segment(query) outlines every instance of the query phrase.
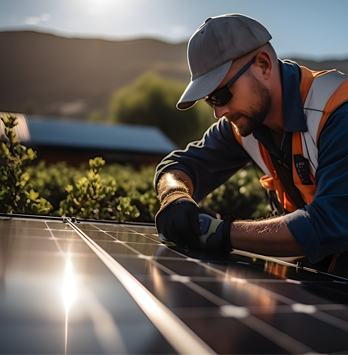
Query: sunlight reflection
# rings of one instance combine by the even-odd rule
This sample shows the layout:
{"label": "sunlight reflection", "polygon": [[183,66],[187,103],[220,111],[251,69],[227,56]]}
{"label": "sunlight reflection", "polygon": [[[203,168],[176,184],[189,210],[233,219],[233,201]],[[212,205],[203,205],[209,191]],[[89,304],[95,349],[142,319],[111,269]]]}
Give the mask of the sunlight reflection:
{"label": "sunlight reflection", "polygon": [[100,302],[94,293],[89,290],[85,290],[85,295],[88,306],[88,311],[93,322],[94,330],[97,338],[101,347],[102,347],[105,354],[128,354],[127,349],[125,344],[123,340],[122,334],[114,317],[114,316],[118,314],[113,314],[106,308]]}
{"label": "sunlight reflection", "polygon": [[269,275],[272,275],[278,277],[276,278],[286,279],[287,277],[288,267],[284,265],[282,265],[275,263],[272,262],[270,263],[266,261],[264,267],[264,271],[269,273]]}
{"label": "sunlight reflection", "polygon": [[68,332],[68,318],[69,312],[71,305],[75,302],[77,292],[76,291],[75,279],[73,270],[73,266],[69,258],[67,258],[66,261],[64,278],[62,288],[62,293],[63,301],[65,309],[65,354],[67,354]]}
{"label": "sunlight reflection", "polygon": [[256,307],[260,311],[264,312],[272,316],[273,312],[277,305],[277,300],[271,296],[267,290],[251,282],[243,277],[244,275],[237,272],[229,272],[228,279],[226,277],[224,283],[222,287],[222,292],[228,297],[231,291],[230,286],[232,282],[233,288],[233,293],[236,298],[239,302],[246,303],[251,307]]}
{"label": "sunlight reflection", "polygon": [[70,260],[68,259],[67,259],[65,267],[65,272],[62,289],[62,295],[65,308],[66,312],[68,313],[71,306],[73,304],[76,299],[76,293],[77,295],[75,281],[74,279],[73,266]]}
{"label": "sunlight reflection", "polygon": [[136,294],[142,301],[142,305],[147,311],[152,312],[157,312],[158,308],[155,302],[148,292],[145,291],[140,284],[131,281],[127,283],[127,286],[133,294]]}
{"label": "sunlight reflection", "polygon": [[168,297],[168,290],[167,290],[163,281],[163,278],[160,272],[157,267],[151,266],[150,271],[153,280],[153,284],[157,294],[161,296],[160,297],[164,298]]}

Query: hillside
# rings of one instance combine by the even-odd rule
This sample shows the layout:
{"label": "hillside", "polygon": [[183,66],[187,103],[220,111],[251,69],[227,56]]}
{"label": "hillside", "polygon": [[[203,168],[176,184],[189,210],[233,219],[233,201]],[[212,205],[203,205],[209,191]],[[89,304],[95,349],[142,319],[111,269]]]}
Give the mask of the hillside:
{"label": "hillside", "polygon": [[189,79],[188,68],[186,61],[186,44],[173,45],[150,39],[117,42],[94,39],[74,39],[58,37],[53,35],[31,32],[0,32],[0,47],[2,51],[0,70],[1,85],[0,90],[0,111],[16,111],[42,114],[84,117],[92,110],[103,108],[108,104],[110,96],[114,91],[132,82],[143,72],[150,70],[170,78],[175,78],[185,82]]}
{"label": "hillside", "polygon": [[[58,37],[53,35],[27,31],[18,32],[0,32],[0,47],[2,51],[0,70],[0,111],[14,111],[50,115],[71,116],[85,118],[92,111],[98,109],[105,109],[108,105],[111,94],[116,90],[134,81],[138,76],[147,71],[154,71],[166,77],[179,80],[186,84],[190,78],[186,58],[187,43],[174,45],[151,39],[142,39],[130,41],[110,41],[95,39],[77,39]],[[314,70],[335,68],[348,73],[348,60],[336,61],[315,62],[297,58],[290,58]]]}

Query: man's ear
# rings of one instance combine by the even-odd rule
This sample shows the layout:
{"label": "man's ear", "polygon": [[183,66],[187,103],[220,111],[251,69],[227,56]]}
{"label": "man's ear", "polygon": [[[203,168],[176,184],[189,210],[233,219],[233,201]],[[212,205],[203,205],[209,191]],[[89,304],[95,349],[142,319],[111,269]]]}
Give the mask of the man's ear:
{"label": "man's ear", "polygon": [[269,53],[268,53],[264,51],[260,52],[256,55],[254,64],[258,67],[261,71],[262,76],[267,80],[270,79],[272,70],[273,68],[273,64],[272,59]]}

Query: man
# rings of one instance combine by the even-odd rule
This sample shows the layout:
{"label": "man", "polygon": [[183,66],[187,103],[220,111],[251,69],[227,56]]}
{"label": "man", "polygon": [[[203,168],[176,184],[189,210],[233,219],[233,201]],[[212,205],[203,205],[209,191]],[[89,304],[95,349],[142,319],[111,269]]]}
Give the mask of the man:
{"label": "man", "polygon": [[[191,143],[186,149],[172,152],[158,165],[155,182],[161,207],[156,217],[156,226],[162,238],[183,246],[228,252],[233,248],[274,256],[306,256],[314,264],[327,256],[348,251],[348,76],[336,71],[313,72],[290,61],[280,61],[270,43],[271,35],[260,23],[246,16],[235,13],[207,19],[191,38],[188,47],[188,58],[191,74],[191,81],[177,104],[178,110],[187,110],[202,98],[213,108],[215,116],[219,121],[208,130],[200,142]],[[280,203],[286,213],[274,218],[254,221],[233,221],[232,216],[222,221],[198,213],[197,203],[247,163],[250,159],[254,160],[267,175],[261,179],[262,186],[276,192]]]}

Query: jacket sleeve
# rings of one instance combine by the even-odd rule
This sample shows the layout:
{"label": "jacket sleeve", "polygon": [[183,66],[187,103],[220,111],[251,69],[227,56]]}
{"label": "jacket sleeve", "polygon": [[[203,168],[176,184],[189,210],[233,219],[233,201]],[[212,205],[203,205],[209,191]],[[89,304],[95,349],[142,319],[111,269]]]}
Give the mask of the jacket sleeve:
{"label": "jacket sleeve", "polygon": [[195,201],[199,201],[212,191],[219,186],[250,160],[250,157],[237,141],[232,130],[230,123],[224,119],[220,119],[217,123],[212,125],[206,132],[201,140],[188,144],[185,150],[175,150],[163,159],[157,167],[155,178],[155,187],[160,176],[169,169],[178,169],[184,171],[192,180],[194,187],[194,192],[193,197]]}
{"label": "jacket sleeve", "polygon": [[327,121],[320,135],[318,143],[318,166],[315,178],[316,182],[316,190],[313,201],[302,209],[300,209],[286,216],[285,219],[289,229],[303,247],[309,260],[314,264],[328,255],[344,252],[348,250],[348,146],[347,142],[348,132],[348,102],[333,113]]}

